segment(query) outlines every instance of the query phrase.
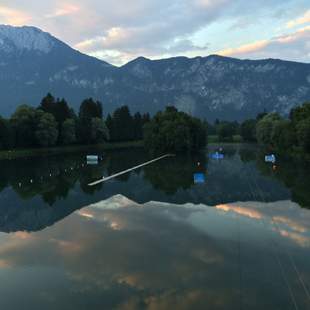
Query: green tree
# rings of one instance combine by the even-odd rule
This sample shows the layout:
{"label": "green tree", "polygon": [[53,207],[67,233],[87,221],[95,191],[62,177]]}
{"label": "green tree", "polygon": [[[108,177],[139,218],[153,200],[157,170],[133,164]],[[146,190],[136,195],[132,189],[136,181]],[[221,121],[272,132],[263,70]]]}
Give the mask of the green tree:
{"label": "green tree", "polygon": [[178,112],[174,107],[167,107],[165,112],[158,112],[151,121],[144,126],[144,140],[146,148],[153,153],[172,152],[178,152],[198,150],[206,145],[207,139],[207,132],[205,127],[200,120],[192,117],[182,112]]}
{"label": "green tree", "polygon": [[217,133],[220,141],[231,141],[233,140],[233,136],[235,132],[235,129],[234,124],[229,122],[223,121],[224,122],[220,122],[220,123],[217,127]]}
{"label": "green tree", "polygon": [[38,121],[38,115],[37,110],[33,108],[26,105],[22,105],[17,108],[15,112],[11,118],[11,123],[15,133],[15,139],[17,147],[31,147],[36,145],[36,139],[34,133],[36,129]]}
{"label": "green tree", "polygon": [[281,120],[280,116],[276,113],[270,113],[265,116],[260,120],[258,122],[256,126],[256,135],[258,143],[262,145],[271,146],[273,143],[272,138],[272,134],[274,126],[277,121]]}
{"label": "green tree", "polygon": [[290,121],[286,120],[280,120],[274,122],[272,131],[271,135],[271,139],[272,143],[278,150],[287,152],[295,143],[295,134],[294,129]]}
{"label": "green tree", "polygon": [[303,120],[299,121],[296,127],[297,138],[299,146],[301,146],[304,152],[310,153],[310,118],[308,118]]}
{"label": "green tree", "polygon": [[92,143],[102,143],[103,141],[107,141],[109,138],[109,131],[105,123],[102,119],[98,118],[92,118],[91,123],[91,139]]}
{"label": "green tree", "polygon": [[46,113],[42,112],[41,117],[40,115],[39,121],[35,135],[39,145],[45,147],[51,146],[55,145],[58,137],[58,133],[57,124],[53,115],[49,113]]}
{"label": "green tree", "polygon": [[53,115],[54,115],[55,111],[55,99],[49,92],[41,101],[40,106],[39,104],[39,109],[43,110],[44,112],[49,113]]}
{"label": "green tree", "polygon": [[87,144],[93,143],[92,142],[92,120],[93,118],[97,118],[102,119],[102,104],[98,101],[96,102],[91,98],[84,100],[81,104],[79,112],[79,118],[77,124],[77,137],[80,143]]}
{"label": "green tree", "polygon": [[119,108],[114,111],[113,116],[113,124],[111,134],[111,139],[114,141],[125,141],[134,140],[134,128],[133,124],[134,124],[133,118],[130,113],[129,109],[127,106],[123,106]]}
{"label": "green tree", "polygon": [[142,115],[142,120],[143,126],[149,122],[150,122],[151,118],[149,113],[146,113]]}
{"label": "green tree", "polygon": [[14,139],[14,132],[10,123],[7,119],[5,119],[0,116],[0,150],[7,149],[14,147],[15,142]]}
{"label": "green tree", "polygon": [[81,104],[79,112],[79,116],[81,119],[86,118],[84,119],[98,118],[102,118],[103,114],[102,106],[101,102],[97,101],[95,101],[91,98],[84,100]]}
{"label": "green tree", "polygon": [[310,118],[310,102],[307,102],[303,104],[304,105],[292,109],[290,113],[290,118],[294,124],[296,124],[301,121],[306,119]]}
{"label": "green tree", "polygon": [[244,141],[249,142],[256,142],[256,120],[252,119],[248,119],[250,120],[245,120],[241,125],[240,129],[240,133]]}
{"label": "green tree", "polygon": [[207,123],[207,128],[209,136],[210,135],[216,135],[216,128],[215,123],[213,126],[211,123]]}
{"label": "green tree", "polygon": [[75,120],[73,119],[68,119],[64,121],[62,125],[61,135],[61,139],[63,144],[66,145],[72,144],[76,142],[76,127]]}
{"label": "green tree", "polygon": [[64,121],[70,118],[74,118],[75,114],[73,110],[69,108],[69,107],[65,99],[59,99],[55,100],[55,99],[50,93],[45,97],[43,98],[38,109],[51,114],[53,115],[57,123],[59,134],[58,144],[63,144],[62,137],[63,137],[62,132],[63,125]]}
{"label": "green tree", "polygon": [[134,133],[133,135],[135,140],[141,140],[143,137],[143,120],[141,115],[139,112],[135,114],[133,118]]}

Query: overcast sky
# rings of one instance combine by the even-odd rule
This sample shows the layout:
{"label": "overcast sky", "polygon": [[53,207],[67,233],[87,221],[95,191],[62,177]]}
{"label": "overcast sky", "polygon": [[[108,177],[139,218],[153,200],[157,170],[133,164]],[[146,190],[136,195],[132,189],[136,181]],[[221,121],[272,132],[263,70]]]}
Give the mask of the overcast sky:
{"label": "overcast sky", "polygon": [[15,25],[32,25],[50,33],[80,51],[100,58],[117,65],[123,64],[139,56],[143,56],[154,59],[182,55],[190,57],[217,54],[249,59],[274,58],[310,62],[310,0],[300,0],[119,0],[77,0],[73,1],[61,0],[0,0],[0,23]]}

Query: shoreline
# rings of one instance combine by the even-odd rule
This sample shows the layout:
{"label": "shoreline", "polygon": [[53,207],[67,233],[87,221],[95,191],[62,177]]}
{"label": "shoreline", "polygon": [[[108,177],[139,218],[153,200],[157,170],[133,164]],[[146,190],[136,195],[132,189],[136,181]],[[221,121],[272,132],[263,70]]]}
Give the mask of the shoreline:
{"label": "shoreline", "polygon": [[144,146],[143,141],[131,141],[129,142],[121,142],[109,143],[90,145],[80,145],[62,146],[46,148],[21,149],[0,151],[0,160],[8,160],[27,157],[46,156],[53,155],[66,154],[85,151],[97,149],[95,150],[113,150],[131,148],[143,148]]}

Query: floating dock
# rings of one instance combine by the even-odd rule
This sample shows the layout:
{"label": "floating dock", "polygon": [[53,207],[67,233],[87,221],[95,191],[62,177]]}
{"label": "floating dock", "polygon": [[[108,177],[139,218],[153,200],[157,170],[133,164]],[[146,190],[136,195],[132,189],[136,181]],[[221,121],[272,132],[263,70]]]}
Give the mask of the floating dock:
{"label": "floating dock", "polygon": [[167,154],[149,161],[136,166],[120,172],[110,176],[106,177],[103,178],[97,181],[88,184],[88,186],[94,186],[114,178],[132,171],[160,160],[169,157],[173,157],[176,155],[172,154]]}

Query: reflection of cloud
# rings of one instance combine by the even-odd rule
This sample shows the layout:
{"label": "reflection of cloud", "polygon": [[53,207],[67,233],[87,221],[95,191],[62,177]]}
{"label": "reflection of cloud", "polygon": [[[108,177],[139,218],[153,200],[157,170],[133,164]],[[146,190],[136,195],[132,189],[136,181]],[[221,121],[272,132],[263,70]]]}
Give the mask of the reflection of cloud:
{"label": "reflection of cloud", "polygon": [[300,223],[290,218],[283,216],[274,216],[272,219],[276,222],[283,223],[290,227],[289,228],[298,232],[303,233],[309,230],[308,229],[308,228]]}
{"label": "reflection of cloud", "polygon": [[10,265],[9,261],[0,259],[0,269],[8,268],[11,267],[11,263]]}
{"label": "reflection of cloud", "polygon": [[[252,202],[244,202],[233,204],[225,204],[216,206],[216,209],[226,212],[233,212],[241,216],[253,219],[265,221],[267,225],[271,227],[274,231],[284,237],[289,239],[298,245],[304,247],[308,247],[310,242],[310,237],[306,236],[305,234],[310,232],[310,214],[308,210],[301,209],[298,205],[289,201],[283,201],[281,202],[268,203]],[[279,228],[283,223],[287,229]]]}
{"label": "reflection of cloud", "polygon": [[[134,206],[127,208],[128,200],[120,195],[108,200],[107,204],[101,202],[76,212],[54,226],[35,234],[19,233],[8,235],[0,235],[0,268],[15,266],[20,270],[29,269],[37,276],[34,270],[38,269],[47,286],[51,284],[56,302],[63,303],[68,301],[64,298],[79,300],[79,296],[84,299],[100,296],[116,296],[117,303],[109,308],[136,309],[142,303],[149,309],[179,309],[198,308],[208,302],[209,308],[226,309],[236,296],[228,275],[236,275],[237,247],[236,242],[226,242],[232,231],[220,225],[208,225],[210,220],[220,221],[224,216],[223,212],[234,212],[241,216],[257,220],[269,216],[279,223],[290,225],[296,231],[281,230],[281,235],[301,247],[309,246],[309,239],[295,232],[306,230],[310,212],[306,210],[301,210],[297,205],[290,202],[264,203],[248,202],[220,205],[215,208],[200,205],[195,207],[192,203],[182,206],[152,202],[139,209]],[[242,250],[252,252],[256,245],[257,235],[249,234]],[[191,220],[198,210],[203,215],[199,217],[206,230],[201,232]],[[55,278],[60,276],[62,282],[69,283],[67,288],[70,294],[61,286],[55,285]],[[208,234],[215,227],[221,232],[221,236]],[[255,229],[264,229],[263,225],[255,225]],[[24,280],[17,277],[18,284]],[[33,289],[33,294],[37,294],[37,290]]]}
{"label": "reflection of cloud", "polygon": [[60,250],[64,255],[76,255],[76,252],[81,251],[81,245],[79,242],[75,241],[60,240],[58,239],[53,238],[50,240],[53,244],[54,242]]}
{"label": "reflection of cloud", "polygon": [[297,233],[286,231],[288,230],[281,230],[279,231],[281,235],[282,236],[290,239],[302,247],[309,247],[310,245],[310,237],[305,236]]}
{"label": "reflection of cloud", "polygon": [[236,205],[222,204],[224,205],[217,205],[216,208],[217,209],[227,212],[234,212],[240,215],[241,215],[254,219],[262,219],[262,214],[258,211],[250,208],[238,206]]}
{"label": "reflection of cloud", "polygon": [[33,237],[33,235],[27,232],[17,232],[12,235],[16,237],[19,239],[24,239],[22,240],[28,239],[32,239]]}
{"label": "reflection of cloud", "polygon": [[80,210],[76,213],[83,217],[89,218],[92,219],[94,218],[94,215],[89,211],[84,210]]}

